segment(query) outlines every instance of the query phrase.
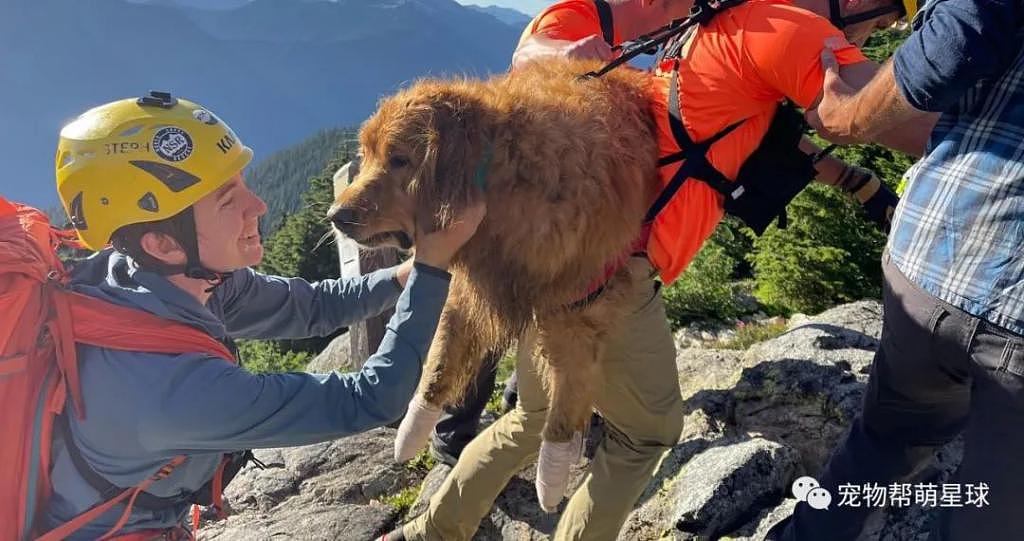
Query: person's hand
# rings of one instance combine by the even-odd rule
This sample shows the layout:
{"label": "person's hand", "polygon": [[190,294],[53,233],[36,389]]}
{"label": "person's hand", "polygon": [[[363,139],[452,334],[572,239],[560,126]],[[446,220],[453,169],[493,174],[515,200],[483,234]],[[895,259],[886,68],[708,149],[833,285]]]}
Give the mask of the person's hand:
{"label": "person's hand", "polygon": [[842,144],[858,142],[852,135],[852,115],[848,108],[852,97],[856,93],[855,89],[843,80],[840,75],[838,62],[827,41],[826,45],[821,54],[821,59],[824,70],[824,79],[822,96],[816,107],[808,110],[805,116],[808,123],[823,137],[832,142]]}
{"label": "person's hand", "polygon": [[486,214],[486,205],[482,197],[481,199],[471,204],[457,215],[451,225],[444,229],[430,233],[418,231],[415,240],[415,261],[444,270],[448,267],[455,254],[475,233]]}
{"label": "person's hand", "polygon": [[397,267],[395,278],[403,289],[406,285],[414,263],[414,258],[410,257]]}

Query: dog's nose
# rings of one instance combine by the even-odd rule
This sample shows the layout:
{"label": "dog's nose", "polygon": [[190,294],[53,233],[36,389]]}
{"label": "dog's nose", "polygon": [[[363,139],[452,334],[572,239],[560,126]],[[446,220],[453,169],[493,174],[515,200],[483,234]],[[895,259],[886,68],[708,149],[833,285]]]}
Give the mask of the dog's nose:
{"label": "dog's nose", "polygon": [[357,220],[356,211],[350,208],[343,207],[336,210],[331,217],[332,223],[339,229],[343,231],[355,224]]}

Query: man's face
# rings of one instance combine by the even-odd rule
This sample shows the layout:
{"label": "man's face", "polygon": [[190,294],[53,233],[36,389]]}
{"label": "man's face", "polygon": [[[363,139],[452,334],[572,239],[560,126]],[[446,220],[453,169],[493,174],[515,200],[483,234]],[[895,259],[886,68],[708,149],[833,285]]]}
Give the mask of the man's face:
{"label": "man's face", "polygon": [[891,7],[892,11],[866,21],[846,26],[843,31],[848,41],[858,47],[862,47],[874,31],[890,27],[897,22],[901,15],[901,3],[888,0],[859,0],[852,2],[846,2],[842,4],[842,16],[847,17],[885,7]]}
{"label": "man's face", "polygon": [[267,212],[266,204],[246,186],[242,174],[238,173],[222,187],[201,199],[194,206],[194,210],[200,257],[203,265],[211,270],[227,272],[259,264],[264,253],[259,232],[259,218]]}

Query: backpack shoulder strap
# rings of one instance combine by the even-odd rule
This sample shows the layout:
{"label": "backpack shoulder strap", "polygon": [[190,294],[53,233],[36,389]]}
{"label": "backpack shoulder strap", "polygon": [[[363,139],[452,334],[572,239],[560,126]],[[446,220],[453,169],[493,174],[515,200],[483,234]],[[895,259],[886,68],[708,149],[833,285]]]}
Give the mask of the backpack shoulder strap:
{"label": "backpack shoulder strap", "polygon": [[603,40],[610,46],[615,46],[614,22],[611,8],[606,0],[593,0],[596,7],[600,23]]}
{"label": "backpack shoulder strap", "polygon": [[168,320],[140,310],[124,307],[86,295],[64,291],[69,300],[73,325],[73,334],[76,342],[116,350],[174,354],[192,352],[206,353],[237,363],[236,358],[225,344],[197,328]]}
{"label": "backpack shoulder strap", "polygon": [[[71,343],[58,346],[73,352],[75,342],[112,349],[153,353],[176,353],[199,352],[238,362],[226,345],[199,329],[161,318],[144,311],[128,308],[61,288],[53,288],[59,319],[70,324],[70,329],[62,332],[64,338],[70,338]],[[176,456],[155,473],[134,487],[126,488],[117,487],[97,474],[85,461],[72,440],[66,417],[56,421],[64,432],[65,445],[76,468],[89,484],[101,492],[102,502],[68,522],[43,535],[39,541],[53,541],[63,539],[119,504],[124,504],[125,508],[118,521],[101,539],[106,539],[121,529],[129,519],[133,507],[138,504],[144,507],[159,508],[167,501],[145,492],[152,484],[165,478],[188,458],[184,455]],[[84,410],[76,404],[77,413],[84,417]]]}
{"label": "backpack shoulder strap", "polygon": [[659,159],[658,163],[659,167],[685,160],[682,165],[649,209],[644,222],[652,222],[672,198],[687,179],[694,178],[705,183],[728,200],[741,196],[744,188],[731,181],[711,164],[706,155],[711,146],[739,127],[746,119],[738,121],[728,126],[714,135],[698,143],[694,142],[687,132],[682,119],[678,88],[678,59],[677,66],[673,70],[668,91],[668,119],[672,132],[680,151]]}
{"label": "backpack shoulder strap", "polygon": [[60,541],[107,512],[119,504],[125,503],[125,509],[116,524],[105,534],[99,539],[104,540],[109,538],[126,524],[137,496],[146,490],[150,485],[167,477],[179,466],[187,460],[186,455],[177,455],[155,473],[136,486],[125,490],[114,498],[104,502],[82,513],[70,521],[63,524],[39,537],[36,541]]}

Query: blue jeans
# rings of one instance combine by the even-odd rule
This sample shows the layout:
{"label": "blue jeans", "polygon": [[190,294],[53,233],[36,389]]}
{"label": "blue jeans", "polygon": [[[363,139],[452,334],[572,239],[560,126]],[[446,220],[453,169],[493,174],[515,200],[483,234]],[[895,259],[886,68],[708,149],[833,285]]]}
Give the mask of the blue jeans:
{"label": "blue jeans", "polygon": [[912,283],[886,258],[884,265],[884,320],[880,346],[875,356],[861,414],[855,419],[844,442],[839,446],[817,480],[834,496],[829,510],[818,510],[799,502],[781,537],[788,540],[854,540],[874,508],[839,506],[838,485],[875,483],[885,486],[905,478],[932,458],[932,451],[963,432],[965,445],[963,461],[950,483],[988,484],[987,506],[943,507],[931,533],[932,540],[1024,539],[1024,401],[1024,338],[943,302]]}

